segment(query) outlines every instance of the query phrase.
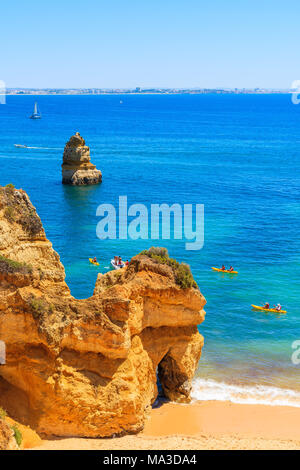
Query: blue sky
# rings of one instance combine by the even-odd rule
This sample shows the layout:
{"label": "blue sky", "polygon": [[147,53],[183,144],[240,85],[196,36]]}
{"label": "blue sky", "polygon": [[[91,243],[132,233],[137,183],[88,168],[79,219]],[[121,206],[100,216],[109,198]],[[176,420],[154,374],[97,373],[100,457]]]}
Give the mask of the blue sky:
{"label": "blue sky", "polygon": [[293,80],[300,79],[299,45],[300,41],[300,2],[285,0],[159,0],[84,0],[12,0],[1,4],[1,23],[0,28],[1,48],[0,79],[6,82],[7,87],[145,87],[253,87],[288,88]]}

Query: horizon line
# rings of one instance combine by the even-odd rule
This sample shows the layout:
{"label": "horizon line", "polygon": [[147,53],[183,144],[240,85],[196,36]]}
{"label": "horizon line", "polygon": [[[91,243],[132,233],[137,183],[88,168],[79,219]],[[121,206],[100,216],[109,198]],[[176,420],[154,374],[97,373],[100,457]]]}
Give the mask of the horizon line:
{"label": "horizon line", "polygon": [[19,86],[17,87],[6,87],[6,90],[29,90],[27,91],[38,90],[42,91],[45,90],[106,90],[135,91],[139,92],[145,90],[194,90],[192,91],[213,90],[235,91],[242,90],[270,90],[287,91],[291,91],[295,88],[263,87],[257,87],[259,86],[251,87],[224,87],[220,86],[216,87],[176,87],[172,86],[164,87],[155,86],[119,87],[90,87],[86,86],[82,87],[31,87],[23,87]]}

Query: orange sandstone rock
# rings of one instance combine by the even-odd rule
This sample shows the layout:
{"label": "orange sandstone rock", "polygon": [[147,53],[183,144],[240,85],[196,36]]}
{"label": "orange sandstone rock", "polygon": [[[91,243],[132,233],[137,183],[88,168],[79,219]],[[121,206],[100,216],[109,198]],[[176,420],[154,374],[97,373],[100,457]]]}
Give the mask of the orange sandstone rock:
{"label": "orange sandstone rock", "polygon": [[91,163],[90,158],[90,151],[89,147],[85,145],[85,142],[78,132],[73,136],[72,136],[66,144],[63,155],[62,174],[62,184],[81,185],[88,185],[100,183],[102,180],[102,175],[101,171],[96,169],[96,166]]}
{"label": "orange sandstone rock", "polygon": [[[92,297],[82,300],[73,299],[66,284],[64,269],[46,236],[37,215],[26,194],[22,191],[1,188],[0,193],[0,339],[6,342],[6,364],[0,367],[0,404],[11,417],[45,435],[102,437],[137,432],[143,429],[146,418],[157,395],[157,375],[167,398],[186,403],[190,398],[190,384],[200,357],[203,340],[196,327],[204,320],[205,299],[197,288],[181,289],[176,283],[172,269],[144,255],[137,255],[126,268],[99,276]],[[35,230],[30,226],[30,217],[26,223],[19,218],[29,213]],[[8,202],[14,210],[14,218],[7,213]]]}

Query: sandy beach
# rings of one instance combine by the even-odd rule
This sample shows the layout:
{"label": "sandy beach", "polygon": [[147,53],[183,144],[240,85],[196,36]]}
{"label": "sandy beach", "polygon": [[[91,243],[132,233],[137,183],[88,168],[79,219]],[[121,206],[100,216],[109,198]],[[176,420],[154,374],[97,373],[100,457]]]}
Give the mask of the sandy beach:
{"label": "sandy beach", "polygon": [[207,401],[188,405],[180,405],[169,403],[164,404],[160,407],[152,410],[151,417],[147,423],[143,432],[139,434],[110,439],[63,438],[43,441],[42,445],[34,450],[125,450],[143,450],[210,449],[225,449],[229,450],[252,449],[300,449],[300,408],[258,405],[243,405],[226,402]]}

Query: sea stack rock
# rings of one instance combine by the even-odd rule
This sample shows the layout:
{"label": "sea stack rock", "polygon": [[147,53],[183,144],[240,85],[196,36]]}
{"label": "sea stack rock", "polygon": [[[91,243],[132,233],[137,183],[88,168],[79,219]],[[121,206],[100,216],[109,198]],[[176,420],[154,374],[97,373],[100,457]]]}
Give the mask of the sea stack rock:
{"label": "sea stack rock", "polygon": [[96,166],[91,163],[90,158],[90,151],[89,147],[85,145],[85,141],[77,131],[76,134],[71,137],[65,146],[63,157],[62,172],[62,184],[81,185],[88,185],[101,183],[102,179],[102,174],[100,170],[97,170]]}

